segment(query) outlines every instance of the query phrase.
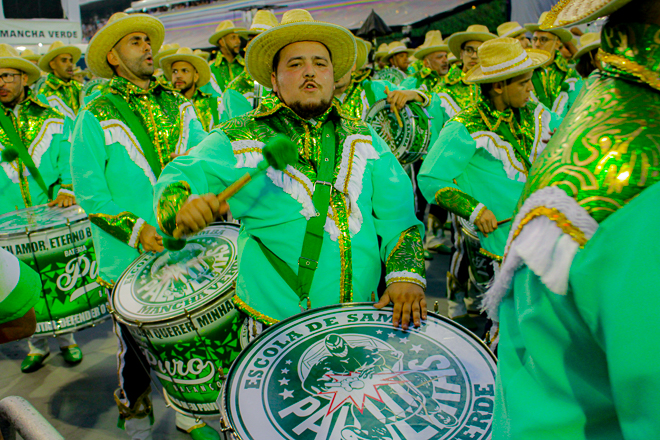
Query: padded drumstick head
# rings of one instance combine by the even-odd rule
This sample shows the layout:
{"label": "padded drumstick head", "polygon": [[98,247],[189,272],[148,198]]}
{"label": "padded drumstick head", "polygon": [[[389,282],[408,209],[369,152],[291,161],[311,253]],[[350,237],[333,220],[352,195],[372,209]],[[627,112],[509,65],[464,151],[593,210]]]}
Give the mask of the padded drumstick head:
{"label": "padded drumstick head", "polygon": [[1,154],[2,162],[6,162],[9,163],[14,161],[18,157],[18,153],[15,149],[11,148],[5,148],[2,152]]}
{"label": "padded drumstick head", "polygon": [[265,159],[269,165],[278,170],[284,170],[287,165],[296,163],[298,159],[298,152],[297,145],[286,136],[280,134],[270,139],[263,149],[262,152]]}

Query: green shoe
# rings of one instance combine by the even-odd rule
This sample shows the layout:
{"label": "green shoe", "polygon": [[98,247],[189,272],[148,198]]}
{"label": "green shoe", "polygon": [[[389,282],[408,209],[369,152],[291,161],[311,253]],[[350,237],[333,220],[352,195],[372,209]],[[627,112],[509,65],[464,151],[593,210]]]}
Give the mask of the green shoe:
{"label": "green shoe", "polygon": [[83,358],[83,354],[81,350],[77,344],[66,347],[61,347],[60,349],[65,361],[70,364],[76,364],[81,362]]}
{"label": "green shoe", "polygon": [[219,433],[209,426],[205,424],[204,425],[193,429],[189,432],[190,435],[193,440],[220,440],[220,436]]}
{"label": "green shoe", "polygon": [[28,355],[21,363],[21,371],[24,373],[28,373],[36,371],[42,367],[43,363],[50,353],[43,355],[36,354],[32,355]]}
{"label": "green shoe", "polygon": [[451,319],[455,322],[470,330],[476,330],[478,327],[477,323],[472,317],[467,314],[463,315],[462,315],[452,318]]}

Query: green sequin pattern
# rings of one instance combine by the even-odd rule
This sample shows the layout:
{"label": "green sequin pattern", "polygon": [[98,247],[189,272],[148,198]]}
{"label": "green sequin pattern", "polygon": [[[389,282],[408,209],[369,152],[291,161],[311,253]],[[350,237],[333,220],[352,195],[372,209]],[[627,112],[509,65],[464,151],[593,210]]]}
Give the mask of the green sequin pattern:
{"label": "green sequin pattern", "polygon": [[359,119],[362,119],[365,108],[363,99],[364,89],[362,82],[360,81],[353,80],[351,84],[345,93],[341,107],[344,112],[351,117]]}
{"label": "green sequin pattern", "polygon": [[446,187],[437,191],[435,195],[436,204],[446,209],[451,212],[464,218],[469,219],[479,202],[471,196],[461,190],[451,187]]}
{"label": "green sequin pattern", "polygon": [[479,86],[475,84],[469,84],[464,81],[465,74],[459,66],[453,64],[446,76],[441,79],[431,91],[433,93],[446,93],[453,98],[456,103],[463,109],[482,100],[481,90]]}
{"label": "green sequin pattern", "polygon": [[421,70],[420,70],[411,75],[416,81],[415,89],[419,89],[428,93],[434,89],[441,81],[443,78],[436,71],[424,66]]}
{"label": "green sequin pattern", "polygon": [[176,215],[191,195],[191,190],[189,184],[185,180],[168,185],[165,189],[158,200],[157,213],[157,219],[159,227],[165,234],[172,236],[176,226]]}
{"label": "green sequin pattern", "polygon": [[[48,121],[49,124],[64,124],[64,116],[58,110],[43,103],[35,98],[33,92],[28,88],[26,98],[21,104],[18,111],[18,116],[8,108],[2,105],[2,110],[12,122],[24,145],[28,149],[33,142],[38,141],[37,137],[42,131],[43,125]],[[23,162],[18,158],[8,164],[18,172],[19,180],[19,184],[24,203],[26,208],[32,206],[32,202],[27,179],[28,175],[27,170]],[[10,139],[4,130],[0,130],[0,142],[4,147],[11,145]]]}
{"label": "green sequin pattern", "polygon": [[202,92],[201,90],[197,89],[194,94],[191,100],[201,123],[205,131],[210,131],[215,125],[221,121],[214,121],[212,107],[218,108],[218,99],[210,94]]}
{"label": "green sequin pattern", "polygon": [[618,67],[605,65],[605,72],[592,74],[586,82],[582,97],[570,110],[559,129],[533,167],[531,176],[526,185],[521,202],[534,192],[547,186],[557,186],[574,198],[597,222],[602,222],[646,188],[660,181],[660,96],[647,82],[649,78],[657,77],[657,70],[660,63],[660,27],[655,25],[627,24],[604,28],[602,49],[605,54],[625,56],[633,63],[621,63]]}
{"label": "green sequin pattern", "polygon": [[247,70],[243,70],[240,74],[228,83],[227,88],[228,89],[234,90],[245,96],[251,93],[254,94],[254,81],[251,77],[247,72]]}
{"label": "green sequin pattern", "polygon": [[210,65],[211,72],[219,86],[224,91],[230,82],[241,74],[245,69],[245,63],[243,59],[240,55],[234,58],[234,59],[230,64],[227,60],[219,51],[215,61]]}
{"label": "green sequin pattern", "polygon": [[561,92],[568,92],[568,85],[565,80],[573,78],[580,79],[579,74],[573,69],[569,67],[566,60],[557,52],[552,62],[544,68],[535,69],[533,73],[533,81],[542,85],[543,90],[535,90],[537,97],[542,104],[551,109],[555,101]]}
{"label": "green sequin pattern", "polygon": [[[124,243],[128,243],[130,239],[136,224],[139,219],[137,216],[129,212],[123,212],[114,216],[102,214],[90,214],[89,219],[91,223],[97,226],[101,229]],[[138,240],[136,240],[136,245],[137,247]]]}
{"label": "green sequin pattern", "polygon": [[[387,273],[402,272],[406,272],[413,273],[420,276],[421,278],[425,278],[425,267],[423,255],[424,250],[422,244],[421,235],[418,227],[414,226],[402,232],[398,242],[389,255],[386,262],[386,269]],[[396,282],[396,278],[388,282],[388,286],[392,282]]]}
{"label": "green sequin pattern", "polygon": [[82,89],[82,84],[74,80],[67,82],[59,78],[52,73],[49,73],[45,81],[41,86],[36,94],[42,94],[47,97],[53,95],[58,97],[76,114],[78,113],[80,106],[79,96]]}

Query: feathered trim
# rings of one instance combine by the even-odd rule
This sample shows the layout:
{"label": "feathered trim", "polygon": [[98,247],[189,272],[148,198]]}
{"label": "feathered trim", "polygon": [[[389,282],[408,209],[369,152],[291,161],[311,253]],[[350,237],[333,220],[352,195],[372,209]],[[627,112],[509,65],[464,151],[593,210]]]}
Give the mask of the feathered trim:
{"label": "feathered trim", "polygon": [[[34,162],[36,167],[40,167],[43,156],[51,146],[54,135],[63,134],[64,120],[57,118],[49,118],[44,121],[39,132],[27,149]],[[10,180],[14,183],[19,184],[19,179],[18,171],[13,168],[10,163],[2,162],[2,167]],[[30,173],[26,166],[25,175],[29,177]],[[0,151],[7,147],[0,144]]]}
{"label": "feathered trim", "polygon": [[139,143],[130,129],[122,121],[115,119],[105,121],[101,121],[100,124],[103,130],[106,145],[110,145],[113,143],[118,143],[124,147],[129,157],[144,173],[153,186],[155,185],[156,179],[144,155]]}
{"label": "feathered trim", "polygon": [[556,187],[546,187],[534,193],[526,200],[512,225],[505,251],[505,257],[492,286],[485,294],[482,309],[487,310],[490,318],[498,322],[499,305],[511,287],[515,273],[520,268],[525,265],[537,275],[545,286],[552,292],[559,295],[566,295],[568,288],[568,279],[573,259],[580,248],[591,238],[598,228],[598,223],[590,216],[588,212],[562,190]]}
{"label": "feathered trim", "polygon": [[564,91],[561,91],[553,103],[553,106],[552,111],[559,115],[562,115],[565,110],[566,106],[568,102],[568,93]]}
{"label": "feathered trim", "polygon": [[253,140],[240,140],[231,142],[232,148],[237,161],[236,168],[256,168],[259,163],[263,160],[262,150],[265,144],[264,142]]}
{"label": "feathered trim", "polygon": [[278,171],[271,167],[267,168],[267,175],[275,185],[283,189],[283,191],[291,196],[302,205],[301,214],[308,220],[312,217],[318,215],[312,200],[312,189],[313,185],[310,179],[302,173],[297,170],[288,164],[284,171]]}
{"label": "feathered trim", "polygon": [[74,121],[76,118],[75,112],[67,105],[64,102],[59,96],[55,95],[50,95],[46,97],[46,98],[50,106],[56,109],[65,115],[64,116]]}
{"label": "feathered trim", "polygon": [[461,108],[451,96],[446,93],[442,92],[437,94],[437,96],[440,100],[441,105],[445,111],[448,117],[451,118],[461,111]]}
{"label": "feathered trim", "polygon": [[489,152],[493,157],[501,162],[507,176],[510,180],[526,182],[525,166],[519,161],[515,155],[513,146],[501,138],[498,134],[491,131],[480,131],[470,134],[476,143],[477,148],[481,148]]}
{"label": "feathered trim", "polygon": [[145,220],[141,218],[139,218],[136,222],[132,230],[128,245],[134,248],[137,248],[140,233],[145,225]]}
{"label": "feathered trim", "polygon": [[190,134],[190,124],[193,119],[198,119],[192,102],[188,101],[183,103],[179,107],[179,119],[181,122],[179,139],[176,145],[175,152],[177,154],[185,154],[186,148]]}
{"label": "feathered trim", "polygon": [[331,240],[337,242],[340,232],[338,226],[334,220],[332,207],[331,204],[328,208],[327,217],[324,227],[325,232],[327,232]]}
{"label": "feathered trim", "polygon": [[550,129],[551,115],[543,106],[539,104],[534,111],[535,131],[535,135],[531,152],[529,159],[532,164],[544,150],[552,135],[552,133]]}
{"label": "feathered trim", "polygon": [[371,136],[367,136],[359,134],[355,134],[347,137],[343,145],[340,168],[334,185],[335,189],[348,196],[348,201],[347,206],[350,213],[349,220],[349,230],[352,235],[356,234],[360,231],[363,219],[362,215],[357,202],[361,194],[363,187],[363,179],[368,159],[378,159],[379,155],[373,147]]}

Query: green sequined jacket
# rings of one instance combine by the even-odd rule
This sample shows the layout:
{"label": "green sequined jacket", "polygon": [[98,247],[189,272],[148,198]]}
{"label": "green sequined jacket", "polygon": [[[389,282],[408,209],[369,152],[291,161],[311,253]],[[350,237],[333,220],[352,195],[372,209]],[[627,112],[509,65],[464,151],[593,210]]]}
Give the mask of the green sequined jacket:
{"label": "green sequined jacket", "polygon": [[403,89],[418,89],[428,94],[442,81],[443,77],[439,75],[436,71],[424,66],[420,70],[409,76],[400,84]]}
{"label": "green sequined jacket", "polygon": [[[71,175],[69,165],[70,145],[68,141],[72,122],[55,109],[38,100],[30,89],[26,88],[27,97],[12,110],[2,105],[0,109],[10,118],[25,147],[31,156],[47,187],[54,186],[54,195],[61,191],[72,195]],[[23,162],[18,158],[10,162],[0,162],[0,215],[18,209],[38,205],[48,202],[48,198],[29,172]],[[0,152],[12,145],[5,131],[0,129]]]}
{"label": "green sequined jacket", "polygon": [[245,62],[241,55],[237,55],[231,63],[219,52],[216,58],[210,65],[211,71],[211,79],[208,84],[204,85],[201,89],[205,92],[217,96],[221,96],[228,84],[245,70]]}
{"label": "green sequined jacket", "polygon": [[223,106],[222,99],[196,89],[191,100],[204,130],[208,132],[214,128],[222,122]]}
{"label": "green sequined jacket", "polygon": [[[322,128],[332,121],[336,135],[335,175],[328,212],[319,214],[327,216],[322,249],[310,296],[313,307],[352,301],[369,301],[378,284],[381,260],[386,261],[386,283],[409,282],[425,286],[423,252],[420,235],[422,225],[415,219],[411,182],[385,143],[366,124],[342,114],[336,103],[319,118],[303,120],[275,96],[269,95],[256,110],[226,122],[188,155],[178,159],[165,170],[158,181],[156,204],[161,229],[171,235],[176,213],[191,194],[219,193],[247,171],[253,171],[263,158],[262,149],[268,140],[278,134],[284,134],[298,145],[299,160],[281,172],[271,168],[255,177],[231,199],[232,214],[243,222],[239,240],[239,276],[234,301],[240,309],[261,321],[270,324],[300,312],[298,297],[272,267],[252,237],[257,237],[296,272],[307,220],[317,214],[312,201],[320,153]],[[377,237],[381,237],[380,249]]]}
{"label": "green sequined jacket", "polygon": [[80,108],[80,92],[83,86],[77,81],[71,80],[67,82],[62,80],[52,73],[49,73],[46,79],[36,93],[41,94],[47,98],[49,105],[55,108],[65,115],[69,119],[74,120]]}
{"label": "green sequined jacket", "polygon": [[534,88],[534,93],[532,99],[542,103],[554,112],[563,117],[575,101],[582,87],[583,81],[579,74],[572,68],[569,67],[567,61],[557,51],[552,62],[544,68],[538,68],[533,72],[532,81]]}
{"label": "green sequined jacket", "polygon": [[79,113],[72,136],[71,159],[72,176],[79,203],[87,213],[92,224],[100,278],[105,283],[114,283],[124,270],[138,255],[139,235],[145,224],[157,226],[151,203],[151,199],[158,174],[171,160],[171,154],[182,154],[206,137],[192,104],[179,93],[152,79],[147,91],[120,77],[114,77],[108,85],[109,91],[125,99],[145,129],[154,146],[160,169],[153,171],[144,155],[143,148],[127,123],[106,95],[97,96]]}
{"label": "green sequined jacket", "polygon": [[453,117],[462,110],[473,104],[483,99],[481,93],[480,87],[476,84],[469,84],[465,82],[465,74],[460,66],[454,64],[448,72],[430,92],[436,94],[448,117]]}

